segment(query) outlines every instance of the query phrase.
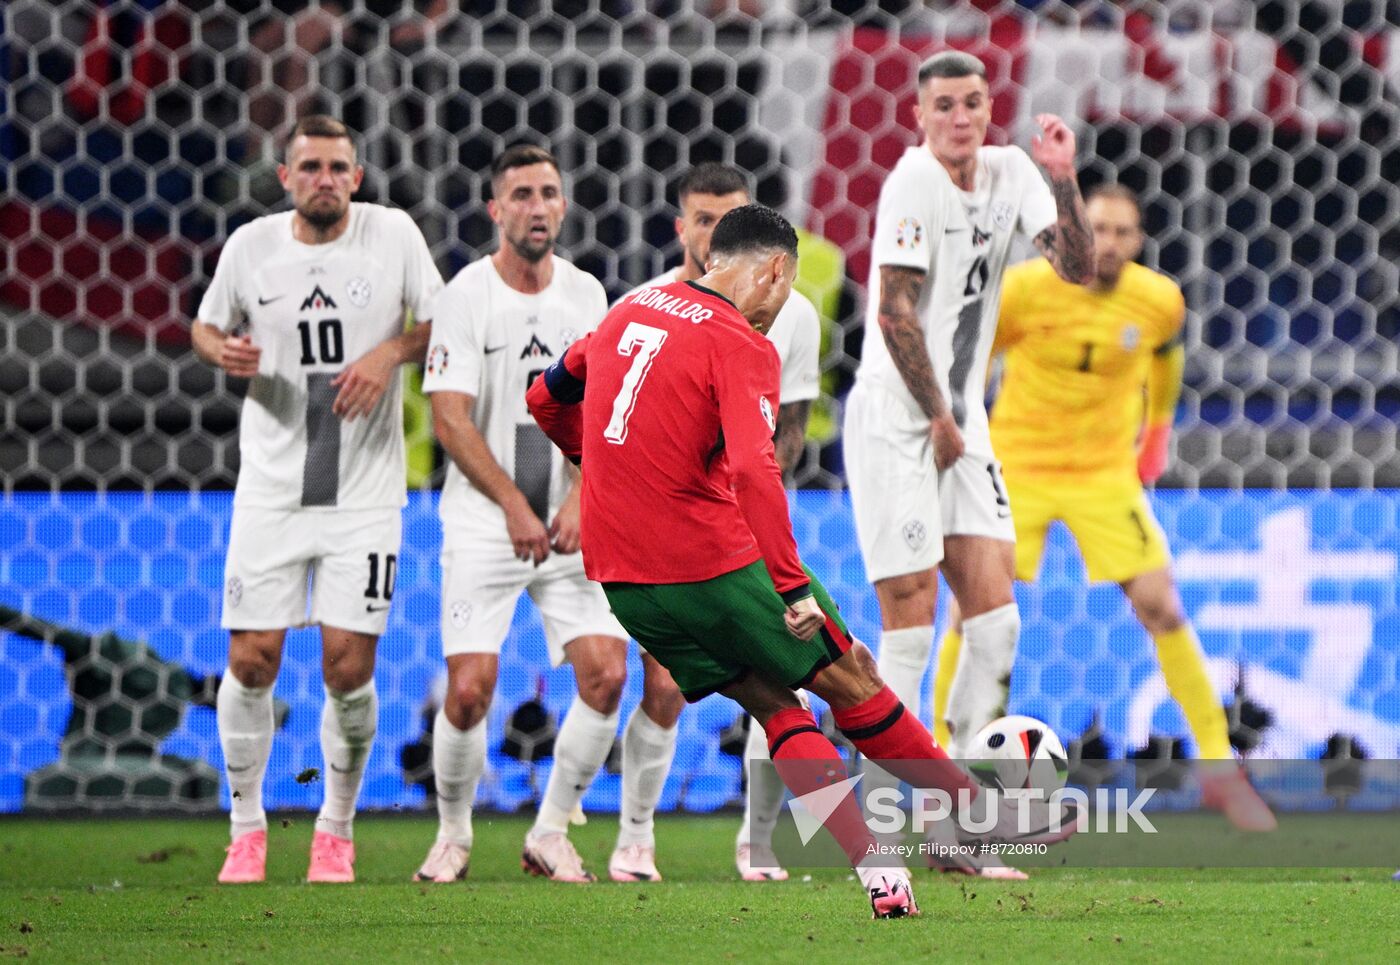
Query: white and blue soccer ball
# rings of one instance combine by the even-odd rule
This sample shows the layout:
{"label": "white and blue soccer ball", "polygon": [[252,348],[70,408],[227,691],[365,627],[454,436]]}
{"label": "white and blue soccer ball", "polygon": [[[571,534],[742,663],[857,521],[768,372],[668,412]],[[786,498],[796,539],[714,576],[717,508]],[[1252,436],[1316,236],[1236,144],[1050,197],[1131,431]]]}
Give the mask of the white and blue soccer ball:
{"label": "white and blue soccer ball", "polygon": [[1061,741],[1048,725],[1032,717],[1013,715],[996,719],[977,732],[967,749],[968,766],[974,777],[985,786],[1010,793],[1036,789],[1046,796],[1064,787],[1068,772],[1067,754]]}

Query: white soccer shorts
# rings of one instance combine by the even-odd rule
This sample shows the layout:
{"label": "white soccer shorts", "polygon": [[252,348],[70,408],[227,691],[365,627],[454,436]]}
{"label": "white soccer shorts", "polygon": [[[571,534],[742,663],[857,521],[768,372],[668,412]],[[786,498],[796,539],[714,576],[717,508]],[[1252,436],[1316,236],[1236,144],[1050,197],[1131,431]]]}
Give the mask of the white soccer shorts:
{"label": "white soccer shorts", "polygon": [[857,534],[870,582],[931,569],[943,560],[945,535],[977,535],[1014,543],[1014,530],[999,463],[992,457],[968,452],[942,474],[936,473],[927,425],[911,418],[904,404],[884,391],[858,385],[850,392],[845,405],[844,440],[845,462]]}
{"label": "white soccer shorts", "polygon": [[221,626],[231,630],[283,629],[318,624],[381,636],[386,628],[396,577],[402,522],[400,508],[289,510],[234,506],[226,564]]}
{"label": "white soccer shorts", "polygon": [[581,552],[565,555],[552,552],[539,567],[516,559],[505,531],[490,536],[457,534],[443,542],[442,575],[441,637],[444,656],[466,653],[498,653],[507,637],[520,593],[526,590],[541,614],[551,666],[557,667],[566,661],[565,645],[580,637],[599,635],[628,640],[628,634],[613,615],[601,585],[585,577]]}

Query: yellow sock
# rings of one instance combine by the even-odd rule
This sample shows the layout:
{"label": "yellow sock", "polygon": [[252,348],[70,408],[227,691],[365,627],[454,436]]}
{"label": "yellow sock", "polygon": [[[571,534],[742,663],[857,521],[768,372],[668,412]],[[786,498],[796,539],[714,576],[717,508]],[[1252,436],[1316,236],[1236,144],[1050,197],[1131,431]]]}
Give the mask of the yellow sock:
{"label": "yellow sock", "polygon": [[962,642],[961,634],[957,629],[949,628],[943,637],[938,649],[937,664],[934,682],[933,703],[933,714],[934,736],[939,745],[946,748],[950,740],[950,734],[945,720],[949,696],[957,668]]}
{"label": "yellow sock", "polygon": [[1187,624],[1175,630],[1153,637],[1168,690],[1181,708],[1196,740],[1198,757],[1202,759],[1229,759],[1233,756],[1228,737],[1228,726],[1221,702],[1207,672],[1204,656],[1193,629]]}

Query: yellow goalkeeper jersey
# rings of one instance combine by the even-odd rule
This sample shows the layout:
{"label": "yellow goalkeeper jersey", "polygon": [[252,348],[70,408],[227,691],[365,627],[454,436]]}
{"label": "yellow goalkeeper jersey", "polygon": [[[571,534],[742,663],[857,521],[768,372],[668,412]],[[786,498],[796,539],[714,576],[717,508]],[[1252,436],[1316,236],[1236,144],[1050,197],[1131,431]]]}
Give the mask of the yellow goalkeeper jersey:
{"label": "yellow goalkeeper jersey", "polygon": [[993,445],[1008,478],[1029,481],[1091,483],[1136,481],[1136,442],[1143,418],[1144,390],[1152,353],[1177,341],[1185,319],[1183,293],[1173,280],[1133,262],[1127,265],[1113,291],[1099,292],[1061,280],[1046,259],[1039,258],[1006,271],[994,352],[1004,353],[1002,384],[989,420]]}

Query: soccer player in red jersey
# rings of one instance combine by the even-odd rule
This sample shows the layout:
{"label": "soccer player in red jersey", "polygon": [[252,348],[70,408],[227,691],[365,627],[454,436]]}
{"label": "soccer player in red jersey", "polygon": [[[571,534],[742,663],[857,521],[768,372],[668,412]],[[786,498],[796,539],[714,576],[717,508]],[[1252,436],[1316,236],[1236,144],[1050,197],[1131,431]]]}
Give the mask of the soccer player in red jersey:
{"label": "soccer player in red jersey", "polygon": [[[804,687],[829,702],[837,725],[861,752],[912,784],[974,799],[979,793],[880,679],[870,652],[852,638],[827,592],[799,560],[772,440],[779,397],[779,361],[764,333],[789,294],[796,267],[796,234],[774,210],[751,203],[725,214],[712,237],[707,273],[698,280],[642,290],[619,301],[593,334],[577,342],[531,386],[526,400],[534,417],[565,454],[583,464],[581,535],[586,573],[603,585],[616,616],[641,645],[668,669],[690,702],[719,691],[740,703],[764,728],[778,775],[798,796],[846,779],[845,764],[794,691]],[[824,823],[850,858],[879,918],[917,912],[906,870],[872,860],[873,839],[852,796],[848,795]]]}

